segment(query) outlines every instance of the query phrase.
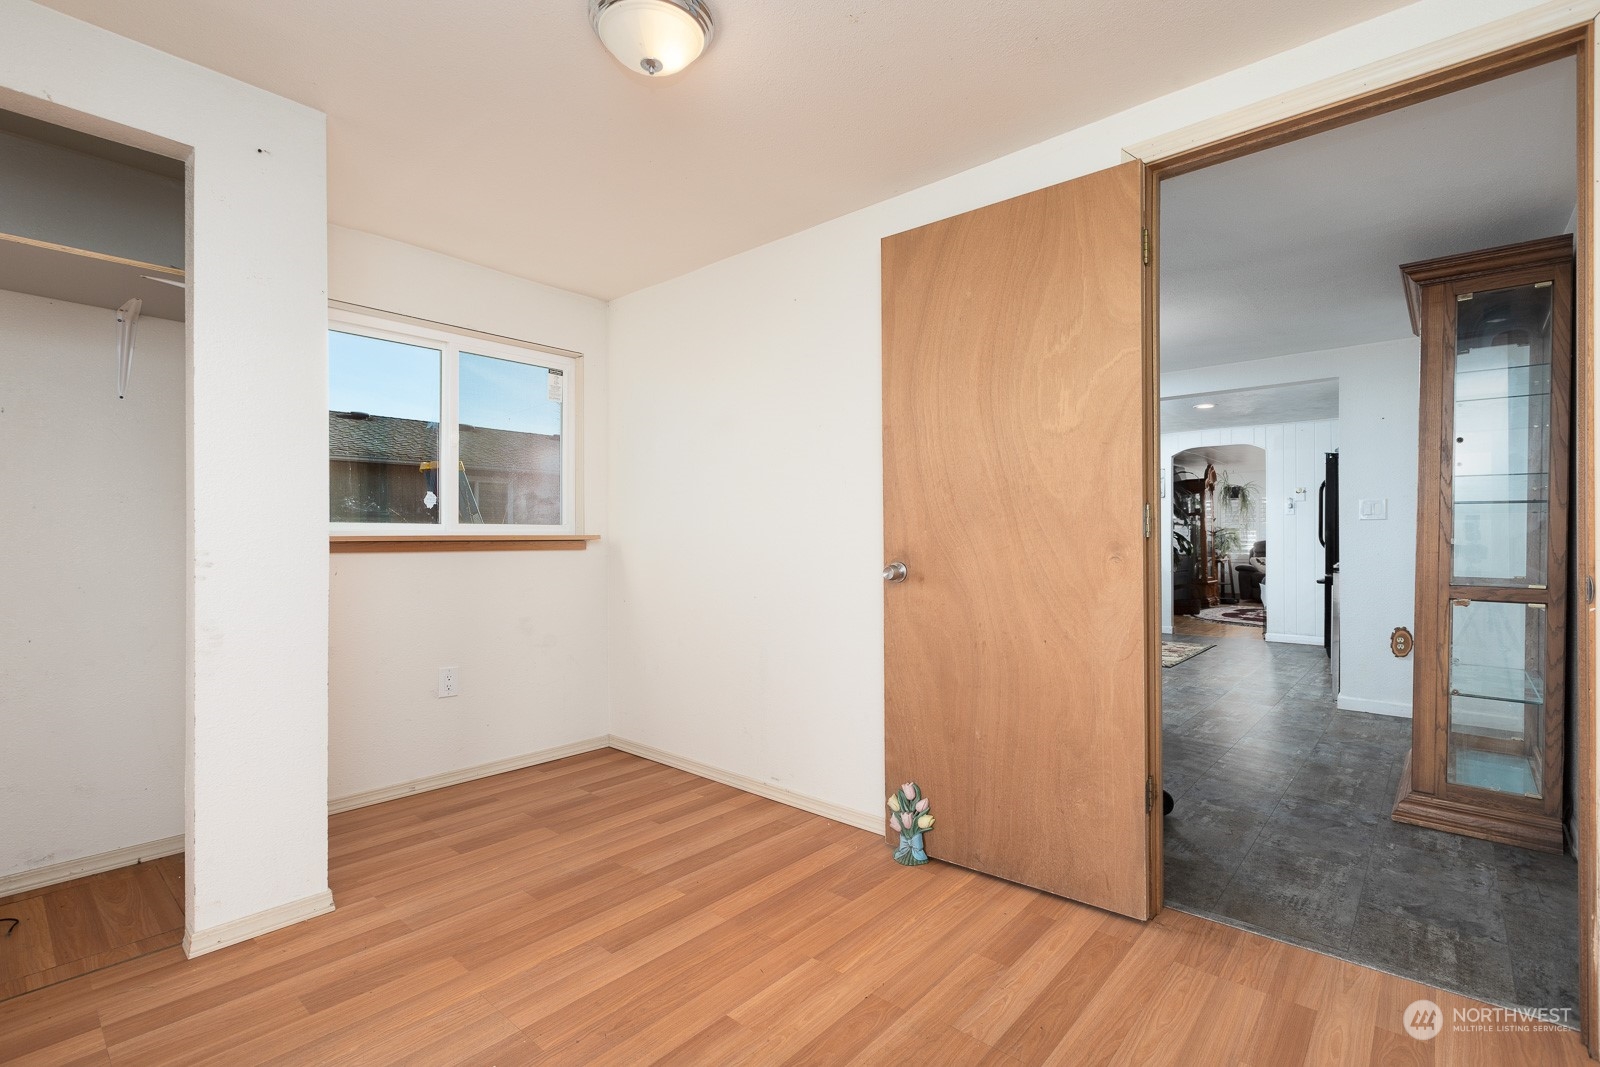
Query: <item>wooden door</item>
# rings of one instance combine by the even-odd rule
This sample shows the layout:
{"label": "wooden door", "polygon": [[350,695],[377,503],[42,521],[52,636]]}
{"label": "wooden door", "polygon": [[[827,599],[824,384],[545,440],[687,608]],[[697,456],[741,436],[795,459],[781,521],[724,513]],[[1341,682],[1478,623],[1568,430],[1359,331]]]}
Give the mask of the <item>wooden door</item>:
{"label": "wooden door", "polygon": [[1150,382],[1143,344],[1142,165],[1134,162],[888,238],[882,249],[886,561],[904,561],[909,577],[886,585],[886,768],[889,785],[916,780],[930,799],[938,823],[926,842],[930,856],[1128,915],[1146,918],[1153,911],[1150,725],[1152,637],[1146,584]]}

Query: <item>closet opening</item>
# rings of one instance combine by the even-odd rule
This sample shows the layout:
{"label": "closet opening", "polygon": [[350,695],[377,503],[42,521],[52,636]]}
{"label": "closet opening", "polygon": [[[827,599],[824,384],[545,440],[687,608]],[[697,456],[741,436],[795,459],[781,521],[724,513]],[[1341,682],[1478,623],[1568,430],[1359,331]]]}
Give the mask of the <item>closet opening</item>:
{"label": "closet opening", "polygon": [[0,476],[10,501],[0,512],[0,579],[9,609],[0,616],[0,683],[6,692],[7,826],[0,843],[0,967],[0,1000],[180,943],[184,932],[186,552],[186,164],[21,114],[0,111]]}

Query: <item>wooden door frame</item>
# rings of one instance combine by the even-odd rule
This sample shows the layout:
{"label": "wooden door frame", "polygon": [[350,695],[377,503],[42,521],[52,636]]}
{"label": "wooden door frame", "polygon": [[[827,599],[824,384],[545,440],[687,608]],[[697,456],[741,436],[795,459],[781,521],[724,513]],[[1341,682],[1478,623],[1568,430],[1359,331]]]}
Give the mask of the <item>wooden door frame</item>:
{"label": "wooden door frame", "polygon": [[[1188,136],[1183,132],[1127,150],[1127,155],[1145,162],[1145,206],[1150,253],[1146,288],[1147,452],[1153,458],[1159,449],[1159,222],[1161,181],[1571,56],[1578,63],[1578,136],[1573,436],[1575,489],[1572,516],[1576,537],[1574,598],[1592,586],[1596,557],[1595,318],[1594,227],[1596,41],[1595,10],[1551,11],[1547,9],[1508,20],[1382,65],[1383,70],[1310,88],[1304,98],[1332,97],[1289,114],[1260,116],[1250,108],[1216,120],[1217,133]],[[1591,1056],[1600,1057],[1600,948],[1596,941],[1596,893],[1600,888],[1600,858],[1597,854],[1597,799],[1600,795],[1600,768],[1596,766],[1596,622],[1592,595],[1578,603],[1572,643],[1577,652],[1577,683],[1571,695],[1575,737],[1570,751],[1578,763],[1576,792],[1572,799],[1578,824],[1580,1013],[1581,1036]],[[1159,782],[1161,762],[1159,538],[1147,541],[1147,627],[1151,642],[1149,730],[1149,763]],[[1150,824],[1152,915],[1162,904],[1162,815],[1157,805]],[[1154,462],[1147,464],[1147,501],[1159,500]]]}

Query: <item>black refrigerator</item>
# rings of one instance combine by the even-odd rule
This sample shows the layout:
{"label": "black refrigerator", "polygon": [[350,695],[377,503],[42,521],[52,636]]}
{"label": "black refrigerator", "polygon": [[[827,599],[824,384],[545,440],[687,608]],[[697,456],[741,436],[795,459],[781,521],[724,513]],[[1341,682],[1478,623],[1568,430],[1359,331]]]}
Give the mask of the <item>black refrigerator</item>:
{"label": "black refrigerator", "polygon": [[1319,489],[1318,538],[1324,549],[1323,577],[1317,582],[1324,588],[1324,647],[1330,654],[1333,635],[1334,576],[1340,561],[1339,536],[1339,507],[1338,452],[1325,453],[1325,478]]}

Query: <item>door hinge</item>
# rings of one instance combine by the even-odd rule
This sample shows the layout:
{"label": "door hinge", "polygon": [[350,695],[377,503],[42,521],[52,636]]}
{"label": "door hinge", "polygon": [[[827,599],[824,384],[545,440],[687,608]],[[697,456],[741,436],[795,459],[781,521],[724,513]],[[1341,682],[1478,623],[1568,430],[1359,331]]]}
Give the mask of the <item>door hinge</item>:
{"label": "door hinge", "polygon": [[1150,232],[1148,228],[1142,228],[1142,262],[1147,266],[1150,262]]}
{"label": "door hinge", "polygon": [[1151,517],[1152,513],[1150,504],[1146,503],[1144,506],[1143,527],[1144,536],[1147,540],[1151,535]]}
{"label": "door hinge", "polygon": [[1146,814],[1153,812],[1155,793],[1155,785],[1153,776],[1147,776],[1146,801]]}

